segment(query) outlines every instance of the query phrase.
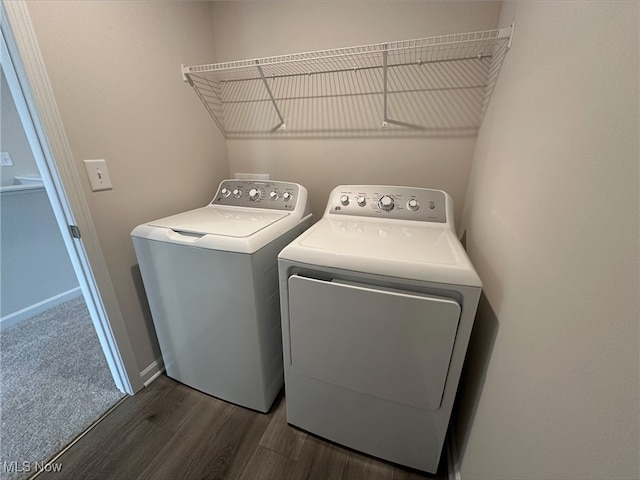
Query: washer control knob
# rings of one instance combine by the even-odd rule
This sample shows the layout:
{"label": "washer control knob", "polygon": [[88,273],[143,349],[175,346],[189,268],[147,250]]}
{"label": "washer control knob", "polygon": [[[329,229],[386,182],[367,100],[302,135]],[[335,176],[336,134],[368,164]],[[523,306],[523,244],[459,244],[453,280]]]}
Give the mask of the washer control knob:
{"label": "washer control knob", "polygon": [[233,190],[233,195],[235,198],[239,198],[241,197],[243,192],[239,189],[237,188]]}
{"label": "washer control knob", "polygon": [[366,197],[362,196],[358,196],[356,200],[357,200],[357,204],[361,207],[364,207],[366,204]]}
{"label": "washer control knob", "polygon": [[347,206],[349,203],[349,199],[348,195],[342,195],[340,198],[340,202],[343,206]]}
{"label": "washer control knob", "polygon": [[225,198],[230,196],[231,192],[228,188],[224,187],[221,191],[222,196],[225,197]]}
{"label": "washer control knob", "polygon": [[253,188],[249,191],[249,196],[250,200],[255,201],[257,201],[261,196],[261,192],[259,189]]}
{"label": "washer control knob", "polygon": [[292,199],[293,195],[289,192],[285,192],[283,195],[284,202],[285,201],[290,201]]}
{"label": "washer control knob", "polygon": [[419,203],[416,199],[412,199],[407,202],[407,208],[412,211],[417,211],[419,208]]}
{"label": "washer control knob", "polygon": [[270,201],[271,200],[277,200],[279,198],[279,194],[275,191],[271,191],[269,194]]}
{"label": "washer control knob", "polygon": [[385,211],[391,211],[394,207],[394,202],[393,198],[387,195],[384,195],[379,199],[378,204],[379,208]]}

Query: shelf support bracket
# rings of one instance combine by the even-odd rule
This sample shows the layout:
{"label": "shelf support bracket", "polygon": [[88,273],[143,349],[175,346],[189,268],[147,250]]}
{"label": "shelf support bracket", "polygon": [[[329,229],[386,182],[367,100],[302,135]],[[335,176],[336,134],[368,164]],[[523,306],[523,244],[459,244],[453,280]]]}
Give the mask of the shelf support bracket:
{"label": "shelf support bracket", "polygon": [[383,118],[382,127],[384,128],[388,127],[387,104],[387,88],[388,58],[388,44],[384,44],[384,49],[382,53],[383,65]]}
{"label": "shelf support bracket", "polygon": [[285,122],[283,117],[279,109],[269,85],[267,81],[262,68],[258,61],[256,59],[256,65],[261,78],[266,90],[273,105],[277,115],[281,123],[275,127],[271,130],[274,131],[279,129],[284,131],[286,128]]}
{"label": "shelf support bracket", "polygon": [[507,50],[511,48],[512,40],[515,28],[515,23],[508,27],[500,29],[499,29],[498,33],[497,38],[500,39],[508,38],[507,49]]}

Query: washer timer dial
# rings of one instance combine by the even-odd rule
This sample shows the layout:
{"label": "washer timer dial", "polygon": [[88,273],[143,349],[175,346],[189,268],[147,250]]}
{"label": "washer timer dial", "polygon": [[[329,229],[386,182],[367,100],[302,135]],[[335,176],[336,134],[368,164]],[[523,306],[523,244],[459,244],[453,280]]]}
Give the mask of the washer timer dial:
{"label": "washer timer dial", "polygon": [[259,189],[253,188],[249,191],[249,196],[250,200],[255,201],[257,201],[261,196],[261,192]]}
{"label": "washer timer dial", "polygon": [[388,195],[383,195],[378,201],[378,205],[381,210],[389,212],[390,211],[394,208],[394,202],[393,198]]}

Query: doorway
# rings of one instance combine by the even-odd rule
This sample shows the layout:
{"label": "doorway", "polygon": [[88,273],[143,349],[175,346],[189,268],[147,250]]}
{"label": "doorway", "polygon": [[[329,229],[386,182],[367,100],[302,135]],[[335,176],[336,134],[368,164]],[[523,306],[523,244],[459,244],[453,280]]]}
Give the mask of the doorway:
{"label": "doorway", "polygon": [[25,133],[66,248],[89,311],[94,326],[117,388],[124,393],[133,394],[144,386],[108,273],[108,271],[77,175],[64,131],[25,2],[0,2],[0,59]]}

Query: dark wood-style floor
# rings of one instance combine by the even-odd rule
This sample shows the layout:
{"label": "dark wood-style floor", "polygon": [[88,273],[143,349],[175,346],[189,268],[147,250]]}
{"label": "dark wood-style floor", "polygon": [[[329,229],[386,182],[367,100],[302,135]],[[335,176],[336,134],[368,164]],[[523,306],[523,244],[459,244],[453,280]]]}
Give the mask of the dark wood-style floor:
{"label": "dark wood-style floor", "polygon": [[417,480],[421,478],[446,480],[446,470],[444,458],[438,475],[427,475],[358,453],[306,433],[287,424],[284,396],[280,394],[269,414],[262,414],[227,403],[193,390],[162,375],[148,387],[134,396],[126,399],[74,445],[55,461],[61,468],[59,473],[44,472],[37,476],[38,480],[67,478],[100,479],[359,479]]}

